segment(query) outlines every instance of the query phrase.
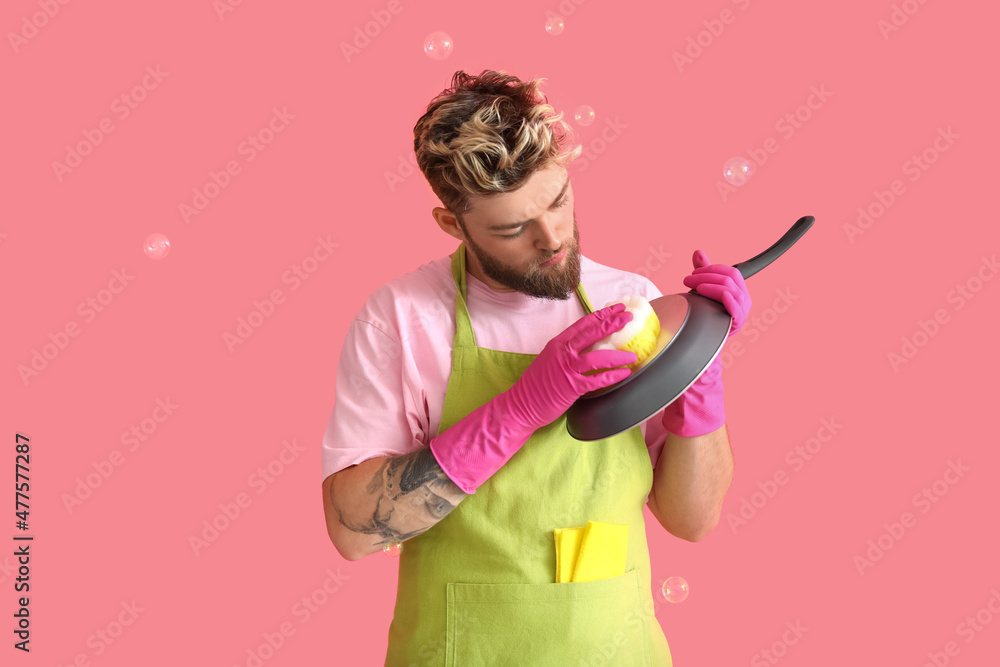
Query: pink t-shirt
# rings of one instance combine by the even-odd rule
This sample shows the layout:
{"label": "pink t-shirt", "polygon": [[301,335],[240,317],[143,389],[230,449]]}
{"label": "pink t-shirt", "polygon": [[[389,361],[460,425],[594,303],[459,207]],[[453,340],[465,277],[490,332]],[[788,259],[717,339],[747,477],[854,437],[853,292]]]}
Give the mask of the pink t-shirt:
{"label": "pink t-shirt", "polygon": [[[351,322],[340,356],[335,385],[336,399],[322,442],[322,478],[374,457],[396,456],[422,448],[438,433],[451,366],[451,356],[456,325],[454,316],[456,287],[451,271],[451,257],[444,256],[377,287]],[[518,292],[497,292],[467,272],[467,304],[477,347],[538,355],[547,342],[587,314],[575,291],[568,301],[537,299]],[[639,275],[601,265],[581,255],[581,281],[594,310],[633,293],[651,300],[662,295],[651,281]],[[666,436],[659,412],[641,425],[654,469]]]}

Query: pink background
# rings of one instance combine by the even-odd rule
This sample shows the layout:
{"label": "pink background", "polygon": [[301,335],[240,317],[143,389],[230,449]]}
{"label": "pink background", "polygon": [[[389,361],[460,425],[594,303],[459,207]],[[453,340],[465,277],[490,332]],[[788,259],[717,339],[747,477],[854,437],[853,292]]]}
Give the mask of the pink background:
{"label": "pink background", "polygon": [[[724,374],[736,472],[719,527],[699,544],[669,536],[647,512],[657,616],[680,665],[835,665],[995,665],[1000,654],[1000,543],[996,536],[996,315],[1000,284],[989,261],[997,253],[996,7],[990,3],[740,1],[678,3],[420,2],[339,4],[243,2],[220,16],[211,1],[160,3],[10,0],[2,11],[5,146],[0,251],[4,299],[2,426],[6,472],[2,554],[14,551],[14,434],[31,437],[31,654],[13,650],[14,556],[0,556],[3,664],[252,665],[262,643],[264,665],[381,665],[395,597],[397,561],[382,554],[347,563],[326,537],[321,500],[320,441],[334,401],[335,368],[348,323],[376,285],[455,249],[429,215],[437,201],[412,161],[412,126],[456,70],[502,69],[523,79],[546,77],[542,90],[571,123],[587,157],[572,168],[583,252],[600,263],[647,273],[664,293],[681,292],[696,247],[716,262],[735,264],[766,248],[803,214],[817,223],[789,253],[748,281],[755,307]],[[747,184],[721,196],[722,166],[732,156],[760,155],[769,139],[772,152]],[[240,168],[226,187],[187,223],[179,211],[231,160]],[[223,338],[277,289],[283,301],[232,351]],[[69,174],[53,170],[104,118],[115,127]],[[268,125],[276,108],[294,116],[253,159],[239,145]],[[668,576],[685,576],[692,592],[680,605],[659,599],[658,586]],[[440,29],[453,37],[454,52],[434,61],[421,50],[425,36]],[[189,542],[213,520],[225,527],[221,505],[241,513],[196,553]],[[143,241],[155,231],[167,235],[173,248],[160,262],[144,256]],[[347,62],[341,47],[367,28],[376,36]],[[112,466],[88,497],[67,508],[65,498]],[[860,235],[848,236],[861,207],[880,215]],[[890,360],[916,332],[916,356],[894,367]],[[562,35],[545,33],[546,11],[566,16]],[[125,116],[120,98],[136,88],[143,100]],[[589,127],[572,120],[580,104],[597,112]],[[310,278],[295,283],[286,271],[305,261]],[[782,290],[795,296],[783,313],[771,309]],[[313,263],[319,237],[338,247]],[[50,357],[24,379],[36,351]],[[124,288],[112,278],[117,270],[132,276]],[[696,55],[679,69],[674,53]],[[831,438],[823,419],[842,425]],[[166,419],[156,401],[175,404]],[[808,462],[794,451],[812,445]]]}

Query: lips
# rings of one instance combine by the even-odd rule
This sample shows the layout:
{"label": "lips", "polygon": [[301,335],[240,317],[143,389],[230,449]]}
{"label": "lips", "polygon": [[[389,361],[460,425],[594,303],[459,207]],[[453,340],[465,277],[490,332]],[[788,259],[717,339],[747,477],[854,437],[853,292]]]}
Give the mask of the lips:
{"label": "lips", "polygon": [[565,250],[560,253],[551,259],[539,265],[542,267],[552,266],[560,261],[565,255],[567,251]]}

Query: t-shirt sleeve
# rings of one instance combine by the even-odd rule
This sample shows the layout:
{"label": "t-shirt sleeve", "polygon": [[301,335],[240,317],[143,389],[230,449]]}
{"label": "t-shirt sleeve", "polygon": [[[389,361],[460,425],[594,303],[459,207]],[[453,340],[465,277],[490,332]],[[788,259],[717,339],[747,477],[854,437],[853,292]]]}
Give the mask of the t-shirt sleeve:
{"label": "t-shirt sleeve", "polygon": [[407,418],[413,407],[403,380],[403,356],[407,351],[395,335],[372,323],[357,318],[352,321],[342,349],[336,375],[334,406],[324,434],[322,446],[322,470],[324,479],[335,472],[375,457],[396,456],[416,450],[424,444],[424,433]]}

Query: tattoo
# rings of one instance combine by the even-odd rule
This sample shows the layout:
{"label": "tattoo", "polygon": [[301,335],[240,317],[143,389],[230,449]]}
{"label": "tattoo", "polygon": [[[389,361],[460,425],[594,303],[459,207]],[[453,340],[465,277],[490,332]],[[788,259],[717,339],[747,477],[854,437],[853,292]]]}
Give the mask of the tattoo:
{"label": "tattoo", "polygon": [[[370,517],[359,521],[350,520],[337,502],[333,492],[336,476],[330,486],[330,499],[342,525],[354,532],[377,535],[383,539],[378,544],[385,545],[403,541],[426,531],[452,511],[457,506],[446,498],[462,495],[461,491],[442,470],[428,447],[423,447],[417,451],[401,456],[386,459],[365,486],[365,492],[375,504],[375,509]],[[428,516],[429,522],[421,519]]]}

